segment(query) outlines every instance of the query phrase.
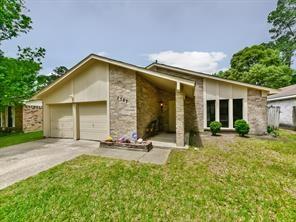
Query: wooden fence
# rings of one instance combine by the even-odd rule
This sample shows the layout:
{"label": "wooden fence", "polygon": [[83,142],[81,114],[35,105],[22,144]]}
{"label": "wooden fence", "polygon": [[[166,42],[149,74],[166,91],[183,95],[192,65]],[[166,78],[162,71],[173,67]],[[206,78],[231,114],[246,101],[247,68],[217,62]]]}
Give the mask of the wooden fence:
{"label": "wooden fence", "polygon": [[278,129],[279,128],[280,118],[280,107],[278,106],[269,106],[268,109],[268,120],[267,125],[275,129]]}

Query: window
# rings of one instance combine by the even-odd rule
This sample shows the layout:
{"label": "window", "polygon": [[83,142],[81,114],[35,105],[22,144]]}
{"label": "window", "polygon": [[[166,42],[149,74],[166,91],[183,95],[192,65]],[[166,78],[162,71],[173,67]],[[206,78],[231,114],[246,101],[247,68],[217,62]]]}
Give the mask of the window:
{"label": "window", "polygon": [[243,119],[243,99],[233,99],[233,124],[234,126],[235,121],[239,119]]}
{"label": "window", "polygon": [[215,100],[211,100],[207,101],[207,125],[209,128],[210,123],[213,121],[215,121]]}
{"label": "window", "polygon": [[228,104],[229,106],[229,100],[220,100],[220,121],[222,125],[222,127],[229,127],[229,109]]}
{"label": "window", "polygon": [[15,111],[14,113],[14,108],[10,106],[8,107],[7,108],[7,127],[15,127],[14,120],[15,118],[14,117]]}

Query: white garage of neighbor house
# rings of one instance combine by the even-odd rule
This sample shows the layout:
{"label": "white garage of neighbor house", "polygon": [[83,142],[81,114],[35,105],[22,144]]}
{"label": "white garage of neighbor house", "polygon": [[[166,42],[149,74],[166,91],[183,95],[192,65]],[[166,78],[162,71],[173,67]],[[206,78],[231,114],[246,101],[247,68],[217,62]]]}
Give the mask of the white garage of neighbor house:
{"label": "white garage of neighbor house", "polygon": [[290,86],[284,87],[279,89],[279,93],[269,96],[268,97],[268,106],[280,107],[280,118],[279,122],[281,127],[291,128],[292,129],[296,130],[296,84]]}
{"label": "white garage of neighbor house", "polygon": [[157,63],[153,63],[145,68],[140,67],[97,55],[91,54],[75,66],[66,74],[55,82],[35,95],[33,99],[42,99],[44,109],[44,120],[43,129],[46,137],[57,137],[93,140],[104,139],[110,135],[115,139],[124,136],[129,136],[134,132],[140,137],[147,137],[152,123],[157,125],[157,132],[167,132],[175,135],[176,146],[184,146],[186,134],[191,130],[201,132],[208,128],[209,123],[214,120],[222,122],[224,129],[233,130],[234,120],[243,118],[250,123],[251,133],[260,134],[265,133],[267,121],[266,108],[266,101],[267,95],[278,91],[272,89],[220,78],[211,75]]}

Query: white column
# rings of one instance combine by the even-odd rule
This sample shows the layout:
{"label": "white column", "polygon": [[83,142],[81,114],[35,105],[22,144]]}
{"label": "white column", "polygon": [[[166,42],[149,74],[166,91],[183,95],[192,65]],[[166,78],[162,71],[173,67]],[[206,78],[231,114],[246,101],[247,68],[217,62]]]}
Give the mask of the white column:
{"label": "white column", "polygon": [[233,128],[233,100],[231,97],[229,100],[229,106],[228,104],[229,111],[228,109],[229,113],[228,111],[229,119],[229,128]]}

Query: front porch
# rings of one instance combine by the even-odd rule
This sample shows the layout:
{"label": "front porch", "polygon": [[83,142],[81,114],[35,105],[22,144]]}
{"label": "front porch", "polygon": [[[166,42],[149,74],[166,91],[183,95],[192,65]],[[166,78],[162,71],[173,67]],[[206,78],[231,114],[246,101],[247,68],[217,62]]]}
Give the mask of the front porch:
{"label": "front porch", "polygon": [[174,148],[185,148],[185,134],[191,130],[195,130],[195,126],[197,125],[195,112],[194,91],[194,85],[189,86],[177,81],[167,80],[157,77],[142,75],[137,75],[137,128],[138,136],[151,141],[155,147]]}

